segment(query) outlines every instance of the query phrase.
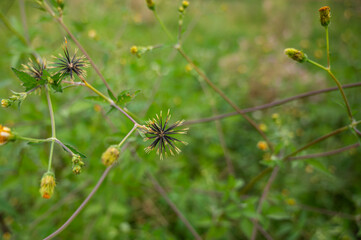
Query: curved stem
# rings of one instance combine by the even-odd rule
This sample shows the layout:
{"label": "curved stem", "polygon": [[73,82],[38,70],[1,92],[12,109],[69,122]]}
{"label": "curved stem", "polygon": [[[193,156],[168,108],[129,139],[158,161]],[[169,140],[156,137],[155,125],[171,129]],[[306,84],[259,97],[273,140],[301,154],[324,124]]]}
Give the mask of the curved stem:
{"label": "curved stem", "polygon": [[47,99],[50,116],[51,122],[52,136],[52,140],[50,150],[48,166],[48,172],[52,171],[51,170],[52,161],[54,148],[55,140],[54,140],[56,137],[56,133],[55,120],[53,108],[50,96],[49,91],[46,85],[45,87],[45,91]]}
{"label": "curved stem", "polygon": [[318,63],[312,60],[308,59],[307,60],[308,62],[322,69],[328,73],[334,81],[336,84],[341,94],[346,106],[348,115],[351,121],[353,120],[352,112],[348,101],[341,84],[334,75],[329,68],[327,68]]}
{"label": "curved stem", "polygon": [[112,169],[113,165],[110,166],[106,168],[106,169],[98,181],[96,185],[88,196],[82,203],[78,208],[64,224],[58,229],[47,237],[42,240],[49,240],[53,238],[63,231],[75,218],[90,200],[94,195],[101,185],[111,169]]}

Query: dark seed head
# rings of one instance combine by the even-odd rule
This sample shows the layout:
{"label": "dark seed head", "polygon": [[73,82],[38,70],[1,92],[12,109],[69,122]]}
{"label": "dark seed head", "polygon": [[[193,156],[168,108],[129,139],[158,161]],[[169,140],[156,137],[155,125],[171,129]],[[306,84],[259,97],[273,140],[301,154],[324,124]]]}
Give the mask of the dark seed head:
{"label": "dark seed head", "polygon": [[74,78],[74,74],[75,74],[79,76],[84,76],[86,72],[85,72],[84,68],[88,67],[87,61],[86,61],[84,56],[77,57],[77,49],[72,57],[70,54],[68,48],[67,40],[65,40],[65,43],[63,48],[64,56],[60,54],[59,53],[59,57],[54,57],[56,58],[56,62],[55,62],[53,67],[58,69],[61,74],[61,78],[64,78],[68,76],[72,79]]}
{"label": "dark seed head", "polygon": [[153,119],[146,122],[146,126],[144,127],[146,136],[145,141],[152,139],[153,141],[149,146],[144,149],[148,153],[157,147],[157,154],[160,155],[160,158],[163,159],[163,154],[167,157],[167,149],[171,155],[174,155],[174,151],[179,154],[182,151],[176,146],[176,142],[184,144],[188,144],[174,137],[174,135],[179,134],[186,134],[188,128],[177,130],[176,128],[183,124],[184,120],[175,122],[174,124],[167,126],[171,116],[169,109],[167,115],[163,122],[162,112]]}

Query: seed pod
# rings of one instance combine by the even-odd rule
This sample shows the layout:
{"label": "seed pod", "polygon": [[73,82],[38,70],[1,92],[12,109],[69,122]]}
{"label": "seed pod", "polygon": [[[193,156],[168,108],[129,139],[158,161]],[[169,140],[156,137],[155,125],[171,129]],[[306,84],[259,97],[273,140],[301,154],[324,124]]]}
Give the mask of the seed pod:
{"label": "seed pod", "polygon": [[101,159],[103,164],[106,166],[109,166],[113,164],[118,158],[120,153],[118,149],[114,146],[110,146],[102,155]]}
{"label": "seed pod", "polygon": [[287,55],[294,60],[299,62],[302,63],[306,61],[308,59],[306,54],[303,53],[303,52],[293,48],[288,48],[284,50],[285,54]]}
{"label": "seed pod", "polygon": [[50,199],[53,194],[55,186],[56,186],[54,174],[50,172],[48,172],[44,174],[41,180],[40,193],[42,197],[46,199]]}

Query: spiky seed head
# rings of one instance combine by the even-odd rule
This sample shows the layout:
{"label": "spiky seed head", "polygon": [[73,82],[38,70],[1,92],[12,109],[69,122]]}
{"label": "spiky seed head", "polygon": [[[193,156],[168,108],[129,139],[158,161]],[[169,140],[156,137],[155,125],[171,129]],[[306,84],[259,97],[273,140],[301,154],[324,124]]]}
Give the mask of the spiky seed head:
{"label": "spiky seed head", "polygon": [[176,129],[183,124],[184,120],[176,122],[168,127],[168,123],[171,117],[169,109],[164,121],[163,120],[162,112],[156,115],[156,118],[150,119],[146,122],[146,126],[144,126],[144,132],[146,136],[145,141],[152,139],[153,141],[149,146],[145,148],[145,152],[148,153],[157,147],[156,153],[160,156],[160,159],[163,159],[163,155],[168,156],[167,150],[173,156],[175,151],[178,155],[181,151],[176,145],[176,142],[181,143],[186,145],[187,143],[177,139],[173,135],[180,134],[186,134],[188,129],[189,128],[181,129]]}
{"label": "spiky seed head", "polygon": [[298,62],[302,63],[308,60],[307,55],[303,53],[303,52],[293,48],[288,48],[284,50],[285,54],[291,58],[292,59]]}
{"label": "spiky seed head", "polygon": [[77,54],[77,49],[75,50],[74,55],[71,56],[68,49],[68,43],[66,37],[64,43],[63,48],[64,56],[60,54],[59,53],[59,57],[53,57],[56,59],[53,68],[55,68],[60,69],[57,71],[61,73],[61,78],[65,78],[69,76],[73,81],[74,77],[74,74],[80,76],[84,77],[86,74],[85,68],[89,66],[86,59],[85,60],[85,56],[82,56],[78,57]]}
{"label": "spiky seed head", "polygon": [[326,27],[330,24],[330,20],[331,16],[330,7],[328,6],[323,6],[325,7],[321,7],[319,10],[320,17],[320,21],[322,26]]}
{"label": "spiky seed head", "polygon": [[40,191],[41,196],[46,199],[50,199],[52,197],[56,184],[54,174],[50,172],[48,172],[44,174],[41,180]]}
{"label": "spiky seed head", "polygon": [[45,59],[38,58],[34,61],[31,59],[30,58],[28,64],[25,65],[25,64],[22,65],[25,71],[26,72],[38,81],[42,79],[43,75],[43,71],[47,68],[47,64]]}
{"label": "spiky seed head", "polygon": [[119,157],[120,153],[118,148],[115,146],[110,146],[102,155],[101,159],[103,164],[108,167],[109,166],[116,162]]}

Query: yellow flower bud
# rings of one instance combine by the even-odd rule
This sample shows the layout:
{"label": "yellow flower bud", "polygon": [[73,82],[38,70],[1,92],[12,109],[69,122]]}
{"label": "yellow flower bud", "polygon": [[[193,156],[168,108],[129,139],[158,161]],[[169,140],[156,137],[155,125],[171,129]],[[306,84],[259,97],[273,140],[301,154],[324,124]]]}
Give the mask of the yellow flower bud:
{"label": "yellow flower bud", "polygon": [[11,102],[9,99],[2,99],[1,102],[1,106],[4,108],[6,108],[10,106]]}
{"label": "yellow flower bud", "polygon": [[120,153],[118,149],[116,147],[112,146],[110,146],[102,155],[101,159],[103,164],[106,166],[109,166],[113,164],[118,158]]}
{"label": "yellow flower bud", "polygon": [[178,9],[179,12],[182,13],[183,13],[185,9],[184,8],[183,6],[180,6]]}
{"label": "yellow flower bud", "polygon": [[138,52],[138,47],[137,46],[133,46],[130,48],[130,52],[133,54],[137,54]]}
{"label": "yellow flower bud", "polygon": [[324,6],[319,9],[320,17],[320,21],[322,26],[327,27],[329,25],[331,16],[330,9],[330,7],[328,6]]}
{"label": "yellow flower bud", "polygon": [[268,144],[264,141],[259,141],[257,144],[257,148],[263,151],[266,151],[268,148]]}
{"label": "yellow flower bud", "polygon": [[189,2],[188,1],[184,1],[183,0],[182,5],[184,9],[188,7],[189,6]]}
{"label": "yellow flower bud", "polygon": [[8,142],[13,136],[10,128],[0,125],[0,146]]}
{"label": "yellow flower bud", "polygon": [[287,55],[294,60],[300,62],[300,63],[304,62],[308,59],[306,54],[303,53],[303,52],[293,48],[288,48],[284,50],[285,54]]}
{"label": "yellow flower bud", "polygon": [[41,184],[40,191],[41,196],[46,199],[50,199],[53,194],[55,186],[56,186],[54,174],[50,172],[48,172],[44,174],[41,180]]}

